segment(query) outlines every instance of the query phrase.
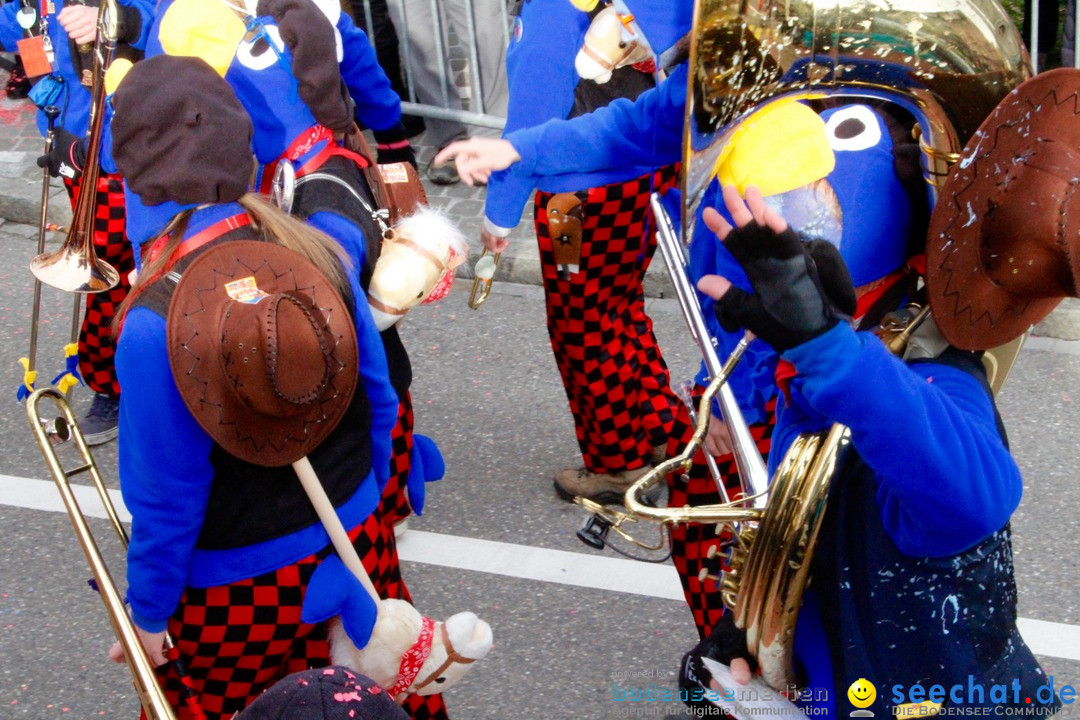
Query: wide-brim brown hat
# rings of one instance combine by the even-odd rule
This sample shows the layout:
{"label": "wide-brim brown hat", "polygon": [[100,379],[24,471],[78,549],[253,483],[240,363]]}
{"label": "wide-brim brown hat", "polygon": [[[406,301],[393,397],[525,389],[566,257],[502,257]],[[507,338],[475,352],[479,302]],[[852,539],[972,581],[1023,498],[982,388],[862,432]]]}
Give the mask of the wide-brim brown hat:
{"label": "wide-brim brown hat", "polygon": [[170,304],[167,321],[170,365],[178,390],[195,419],[223,449],[240,459],[263,466],[285,466],[308,454],[337,426],[351,401],[358,380],[358,347],[353,320],[336,288],[309,260],[292,250],[266,242],[240,241],[222,243],[197,258],[183,273]]}
{"label": "wide-brim brown hat", "polygon": [[927,248],[927,284],[932,312],[942,333],[951,344],[961,349],[980,350],[996,347],[1018,337],[1049,314],[1064,297],[1076,296],[1080,281],[1080,149],[1080,71],[1069,68],[1050,71],[1024,82],[1003,99],[972,137],[945,182],[931,218]]}

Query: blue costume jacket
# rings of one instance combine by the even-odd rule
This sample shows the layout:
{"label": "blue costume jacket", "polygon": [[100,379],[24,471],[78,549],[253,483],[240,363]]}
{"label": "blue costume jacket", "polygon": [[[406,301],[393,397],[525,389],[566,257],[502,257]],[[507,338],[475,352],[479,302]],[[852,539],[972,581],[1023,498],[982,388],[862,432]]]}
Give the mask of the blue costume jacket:
{"label": "blue costume jacket", "polygon": [[[799,371],[791,384],[790,402],[779,407],[769,466],[774,469],[798,432],[822,430],[837,421],[850,427],[854,454],[835,476],[812,574],[818,579],[808,594],[796,628],[796,655],[809,676],[808,688],[827,688],[829,715],[847,709],[842,693],[860,676],[876,683],[966,685],[969,675],[989,689],[992,684],[1019,682],[1030,698],[1046,679],[1016,630],[1015,595],[1007,523],[1021,496],[1020,473],[998,429],[995,410],[978,362],[969,355],[965,364],[932,359],[908,364],[890,354],[876,337],[841,324],[826,333],[783,354]],[[892,715],[892,694],[881,691],[873,709]]]}

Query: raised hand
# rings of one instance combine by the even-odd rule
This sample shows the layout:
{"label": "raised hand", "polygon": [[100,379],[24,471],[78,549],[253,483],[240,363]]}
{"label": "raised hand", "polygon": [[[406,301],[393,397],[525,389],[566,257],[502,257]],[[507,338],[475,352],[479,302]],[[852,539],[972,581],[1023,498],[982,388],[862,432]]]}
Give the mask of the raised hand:
{"label": "raised hand", "polygon": [[[697,288],[717,301],[713,309],[721,325],[730,331],[746,328],[781,352],[811,340],[835,326],[845,314],[824,289],[813,258],[808,248],[780,215],[766,205],[759,191],[754,187],[747,188],[744,199],[733,186],[725,186],[723,196],[728,210],[735,223],[734,227],[712,208],[706,209],[703,216],[706,226],[713,231],[744,269],[754,291],[752,295],[734,286],[724,277],[706,275],[699,282]],[[842,285],[842,278],[830,268],[830,284]],[[849,295],[834,288],[833,294],[842,294],[841,304],[848,306]],[[829,261],[843,261],[828,255]]]}
{"label": "raised hand", "polygon": [[454,142],[441,150],[431,162],[437,166],[453,161],[462,181],[469,185],[486,184],[492,172],[503,170],[520,160],[520,156],[512,144],[507,140],[487,138],[472,138]]}

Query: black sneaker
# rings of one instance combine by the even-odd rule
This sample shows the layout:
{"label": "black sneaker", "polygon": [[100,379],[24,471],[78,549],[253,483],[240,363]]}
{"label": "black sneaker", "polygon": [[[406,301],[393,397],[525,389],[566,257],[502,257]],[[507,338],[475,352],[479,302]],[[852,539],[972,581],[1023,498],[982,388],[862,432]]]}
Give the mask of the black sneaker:
{"label": "black sneaker", "polygon": [[6,84],[6,94],[8,98],[15,99],[22,99],[27,97],[32,85],[26,75],[20,56],[15,56],[15,66],[10,72],[9,78]]}
{"label": "black sneaker", "polygon": [[79,421],[79,426],[88,445],[98,445],[106,443],[118,436],[118,420],[119,398],[99,393],[96,394],[88,411]]}
{"label": "black sneaker", "polygon": [[438,166],[432,163],[429,163],[426,173],[428,180],[438,185],[449,185],[458,183],[460,179],[454,163],[452,161]]}

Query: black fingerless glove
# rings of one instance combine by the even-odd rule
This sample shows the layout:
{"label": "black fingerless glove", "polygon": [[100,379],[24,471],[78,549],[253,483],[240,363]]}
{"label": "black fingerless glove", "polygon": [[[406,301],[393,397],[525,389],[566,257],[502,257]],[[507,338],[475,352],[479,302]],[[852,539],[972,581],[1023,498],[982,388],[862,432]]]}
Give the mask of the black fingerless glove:
{"label": "black fingerless glove", "polygon": [[706,709],[715,710],[716,706],[705,697],[712,675],[703,663],[703,658],[707,657],[728,666],[736,658],[746,659],[752,670],[757,670],[757,664],[747,649],[746,633],[735,626],[733,614],[729,612],[724,614],[715,626],[709,636],[684,655],[680,667],[679,678],[680,696],[688,707],[702,710]]}
{"label": "black fingerless glove", "polygon": [[780,234],[752,220],[748,225],[731,230],[724,244],[744,269],[755,293],[751,294],[733,286],[714,305],[715,314],[722,327],[730,332],[746,328],[781,352],[806,342],[824,333],[836,325],[843,314],[825,291],[810,251],[790,227]]}
{"label": "black fingerless glove", "polygon": [[62,128],[55,130],[53,146],[47,155],[42,155],[37,158],[37,166],[43,168],[48,167],[51,177],[64,177],[74,182],[80,178],[83,173],[85,150],[82,139]]}
{"label": "black fingerless glove", "polygon": [[816,239],[807,243],[807,248],[816,268],[823,289],[830,302],[845,316],[853,316],[857,308],[857,298],[850,273],[840,252],[836,246],[826,240]]}

